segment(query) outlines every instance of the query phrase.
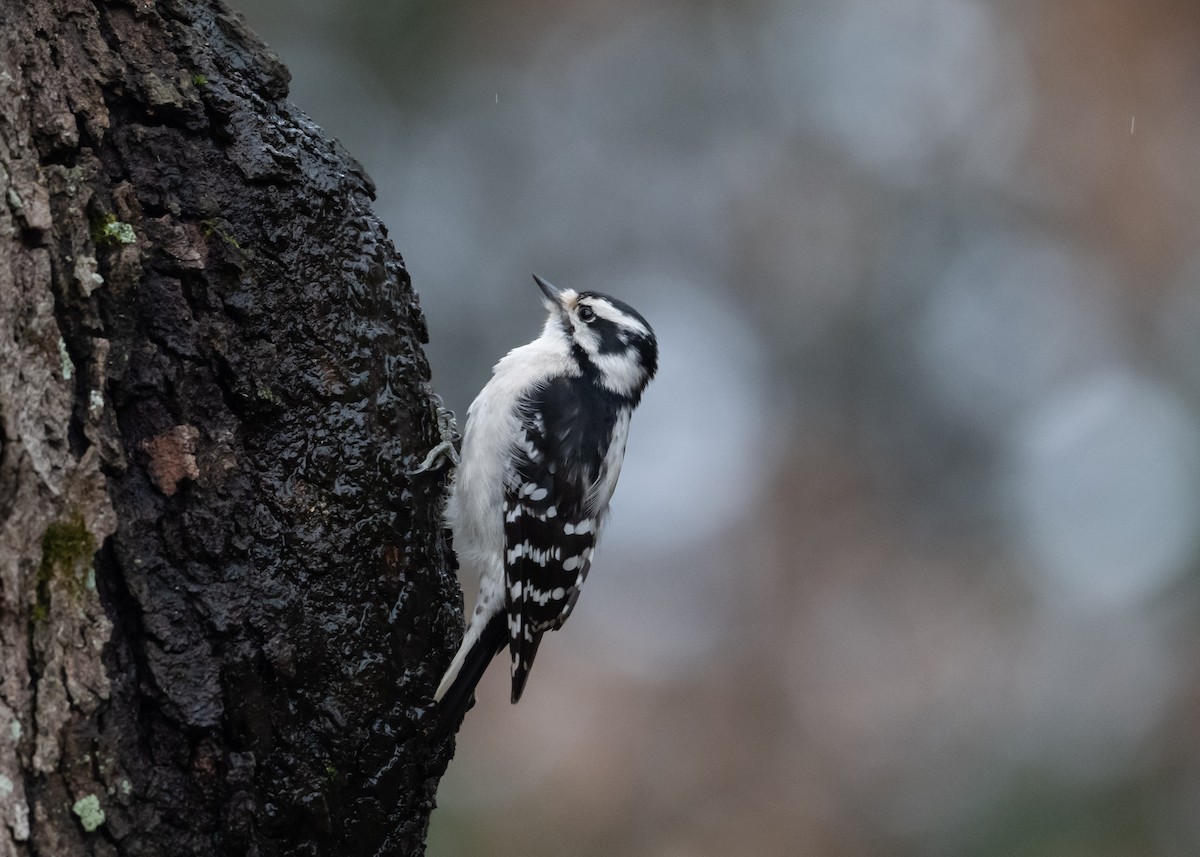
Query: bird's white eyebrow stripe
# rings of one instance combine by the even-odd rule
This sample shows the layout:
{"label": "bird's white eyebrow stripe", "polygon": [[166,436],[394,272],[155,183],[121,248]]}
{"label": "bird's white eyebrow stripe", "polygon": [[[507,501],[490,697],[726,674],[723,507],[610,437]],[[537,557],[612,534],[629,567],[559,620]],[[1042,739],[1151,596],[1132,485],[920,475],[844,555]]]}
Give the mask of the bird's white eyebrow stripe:
{"label": "bird's white eyebrow stripe", "polygon": [[649,329],[637,319],[621,311],[602,298],[588,297],[583,299],[596,313],[599,317],[612,322],[621,327],[630,329],[644,336],[651,335]]}

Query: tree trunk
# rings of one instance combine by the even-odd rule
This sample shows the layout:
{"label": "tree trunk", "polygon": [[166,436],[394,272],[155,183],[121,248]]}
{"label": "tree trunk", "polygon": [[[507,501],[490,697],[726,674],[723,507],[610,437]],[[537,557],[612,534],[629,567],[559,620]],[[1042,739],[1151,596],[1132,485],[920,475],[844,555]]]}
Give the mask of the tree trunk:
{"label": "tree trunk", "polygon": [[461,602],[439,521],[443,479],[404,476],[437,439],[424,355],[425,326],[402,261],[369,206],[374,189],[358,164],[285,100],[288,73],[238,19],[214,0],[0,0],[0,855],[420,854],[447,746],[432,746],[417,721],[460,628]]}

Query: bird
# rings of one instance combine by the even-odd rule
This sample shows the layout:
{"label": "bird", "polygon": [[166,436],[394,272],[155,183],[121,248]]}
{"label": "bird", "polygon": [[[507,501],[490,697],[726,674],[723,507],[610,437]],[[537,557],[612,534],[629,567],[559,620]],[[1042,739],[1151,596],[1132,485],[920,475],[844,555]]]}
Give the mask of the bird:
{"label": "bird", "polygon": [[538,338],[513,350],[494,365],[491,377],[469,407],[459,457],[444,511],[460,566],[479,574],[479,592],[460,646],[434,693],[433,706],[444,723],[458,727],[474,700],[474,690],[491,661],[507,646],[511,663],[511,703],[519,702],[543,635],[562,626],[573,611],[591,564],[623,463],[632,414],[658,369],[658,342],[647,319],[627,303],[603,293],[558,288],[535,274],[548,315]]}

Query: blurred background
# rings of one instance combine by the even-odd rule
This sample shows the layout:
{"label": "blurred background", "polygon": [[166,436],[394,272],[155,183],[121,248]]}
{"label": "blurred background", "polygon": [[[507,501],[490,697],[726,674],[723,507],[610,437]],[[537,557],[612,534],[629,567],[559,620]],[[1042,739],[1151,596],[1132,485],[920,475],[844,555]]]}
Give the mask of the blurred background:
{"label": "blurred background", "polygon": [[293,71],[292,99],[360,159],[378,185],[378,209],[407,261],[429,321],[435,384],[460,417],[501,354],[536,335],[543,315],[531,271],[562,286],[611,292],[637,306],[659,331],[663,364],[635,421],[613,518],[577,613],[542,650],[521,706],[510,708],[504,665],[487,675],[439,794],[428,851],[435,857],[483,855],[1101,857],[1200,855],[1200,8],[1190,0],[753,0],[417,1],[232,0]]}

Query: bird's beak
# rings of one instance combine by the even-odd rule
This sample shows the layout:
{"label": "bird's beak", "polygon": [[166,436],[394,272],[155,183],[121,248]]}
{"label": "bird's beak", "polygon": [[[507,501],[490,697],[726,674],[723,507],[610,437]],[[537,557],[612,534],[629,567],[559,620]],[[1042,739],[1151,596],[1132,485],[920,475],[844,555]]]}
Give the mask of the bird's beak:
{"label": "bird's beak", "polygon": [[545,297],[548,307],[552,309],[562,309],[561,291],[544,279],[536,274],[532,274],[533,278]]}

